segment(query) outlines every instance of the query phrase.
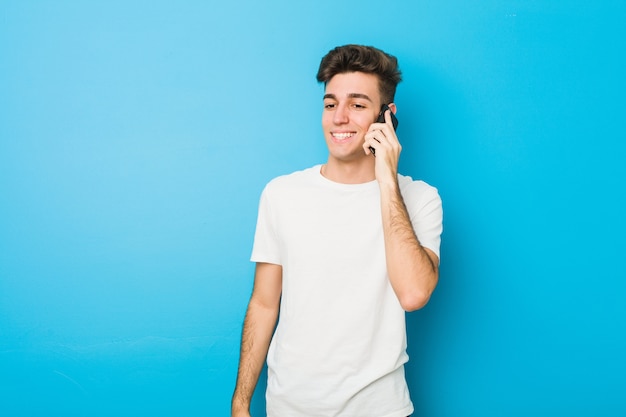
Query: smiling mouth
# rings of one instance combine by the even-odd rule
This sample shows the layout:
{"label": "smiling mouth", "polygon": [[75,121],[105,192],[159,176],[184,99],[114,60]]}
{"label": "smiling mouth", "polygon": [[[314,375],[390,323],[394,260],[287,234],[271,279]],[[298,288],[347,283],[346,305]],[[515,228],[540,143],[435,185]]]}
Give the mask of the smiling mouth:
{"label": "smiling mouth", "polygon": [[344,140],[348,139],[352,137],[357,133],[353,132],[346,132],[344,133],[331,133],[332,137],[338,140]]}

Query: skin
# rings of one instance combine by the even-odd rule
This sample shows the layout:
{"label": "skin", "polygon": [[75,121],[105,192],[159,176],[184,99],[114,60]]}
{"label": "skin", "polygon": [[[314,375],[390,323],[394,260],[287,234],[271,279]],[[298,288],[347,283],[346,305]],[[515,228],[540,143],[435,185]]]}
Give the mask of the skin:
{"label": "skin", "polygon": [[[374,123],[382,106],[377,75],[358,72],[336,74],[326,85],[322,125],[329,152],[327,164],[322,168],[322,174],[333,181],[344,183],[361,183],[374,180],[378,182],[381,194],[381,207],[388,274],[392,287],[402,306],[406,311],[413,311],[423,307],[428,301],[437,284],[439,259],[434,252],[421,246],[414,232],[399,186],[397,177],[399,157],[402,149],[392,125],[389,110],[385,115],[385,123]],[[397,109],[395,103],[390,103],[388,108],[395,113]],[[369,147],[374,147],[376,156],[372,155]]]}
{"label": "skin", "polygon": [[256,267],[253,292],[249,303],[244,322],[238,374],[236,386],[232,401],[231,412],[231,417],[250,417],[250,406],[253,393],[266,358],[270,342],[278,316],[280,300],[280,296],[282,289],[282,267],[278,265],[265,263],[257,263]]}
{"label": "skin", "polygon": [[[403,309],[411,311],[421,308],[427,303],[438,281],[438,257],[430,250],[421,246],[415,234],[398,184],[397,173],[400,154],[402,149],[392,125],[389,110],[385,115],[385,123],[374,123],[383,104],[379,92],[377,75],[358,72],[336,74],[326,85],[322,118],[322,126],[329,153],[327,163],[322,166],[321,173],[330,180],[341,183],[354,184],[377,181],[380,188],[382,218],[388,274],[391,285]],[[232,417],[250,417],[250,402],[268,351],[269,345],[278,317],[282,284],[282,267],[278,265],[259,263],[256,268],[253,291],[244,322],[239,369],[236,387],[232,402]],[[395,103],[390,103],[388,108],[395,113],[397,109]],[[371,145],[375,150],[375,157],[369,149]]]}

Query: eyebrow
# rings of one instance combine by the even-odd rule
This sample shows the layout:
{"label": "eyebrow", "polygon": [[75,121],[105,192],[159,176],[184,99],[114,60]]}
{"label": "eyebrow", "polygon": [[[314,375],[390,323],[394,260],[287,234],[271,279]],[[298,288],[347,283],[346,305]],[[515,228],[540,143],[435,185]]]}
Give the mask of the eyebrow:
{"label": "eyebrow", "polygon": [[[371,102],[372,102],[371,98],[368,95],[360,93],[349,93],[347,98],[358,98],[367,100]],[[325,94],[323,98],[326,99],[335,99],[336,101],[336,96],[333,94]]]}

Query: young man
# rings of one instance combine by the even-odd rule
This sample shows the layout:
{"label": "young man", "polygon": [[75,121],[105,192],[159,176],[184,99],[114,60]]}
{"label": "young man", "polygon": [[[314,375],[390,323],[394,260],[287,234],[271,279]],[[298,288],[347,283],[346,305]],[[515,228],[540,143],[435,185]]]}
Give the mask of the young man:
{"label": "young man", "polygon": [[[426,304],[437,283],[442,215],[441,200],[435,188],[397,173],[401,147],[392,124],[391,112],[395,113],[394,94],[401,77],[396,58],[372,47],[349,45],[333,49],[322,60],[317,77],[325,86],[322,126],[329,153],[327,163],[272,180],[262,193],[252,258],[257,263],[253,291],[244,322],[238,378],[232,402],[232,417],[250,416],[250,401],[265,359],[268,365],[267,417],[349,416],[354,417],[407,417],[413,410],[404,375],[404,365],[407,361],[405,311],[417,310]],[[384,122],[376,122],[384,103],[391,108],[384,113]]]}

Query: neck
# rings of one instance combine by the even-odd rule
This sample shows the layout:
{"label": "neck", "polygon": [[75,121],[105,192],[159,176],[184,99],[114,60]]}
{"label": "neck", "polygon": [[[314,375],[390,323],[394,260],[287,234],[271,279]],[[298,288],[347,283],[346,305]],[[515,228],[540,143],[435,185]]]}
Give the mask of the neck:
{"label": "neck", "polygon": [[352,184],[359,184],[369,182],[375,180],[374,161],[374,157],[363,159],[357,163],[353,162],[348,163],[329,158],[326,164],[321,167],[321,174],[328,179],[337,183]]}

